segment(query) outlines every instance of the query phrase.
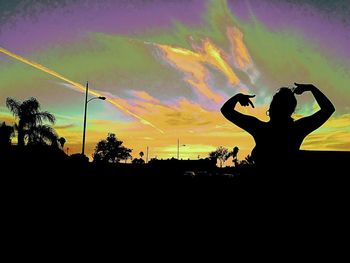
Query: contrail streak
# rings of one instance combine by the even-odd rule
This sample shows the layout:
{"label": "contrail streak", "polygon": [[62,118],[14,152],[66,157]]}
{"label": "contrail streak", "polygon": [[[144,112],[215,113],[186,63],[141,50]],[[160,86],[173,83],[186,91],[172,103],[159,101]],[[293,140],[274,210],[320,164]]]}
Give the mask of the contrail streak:
{"label": "contrail streak", "polygon": [[[29,60],[23,57],[9,51],[1,47],[0,48],[0,52],[5,54],[13,58],[31,66],[49,74],[66,82],[70,84],[77,90],[84,93],[86,88],[82,85],[78,83],[68,79],[60,74],[42,65],[35,62]],[[148,125],[154,128],[160,132],[163,133],[165,132],[163,131],[148,121],[133,113],[121,105],[114,101],[113,102],[113,98],[108,98],[108,102],[125,113],[129,114],[143,123],[143,124]],[[104,95],[95,91],[91,90],[90,89],[89,93],[95,96],[104,96]]]}

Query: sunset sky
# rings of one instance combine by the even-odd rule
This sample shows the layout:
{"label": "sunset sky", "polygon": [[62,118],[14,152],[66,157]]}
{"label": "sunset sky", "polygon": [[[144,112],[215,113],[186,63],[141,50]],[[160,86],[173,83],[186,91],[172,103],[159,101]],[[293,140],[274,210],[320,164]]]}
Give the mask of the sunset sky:
{"label": "sunset sky", "polygon": [[[256,95],[254,109],[245,108],[241,111],[267,121],[266,111],[273,95],[280,86],[293,86],[293,82],[312,83],[318,87],[329,97],[336,107],[336,112],[328,122],[305,139],[301,149],[328,150],[350,150],[350,5],[348,0],[212,0],[63,0],[59,1],[39,0],[0,0],[0,120],[10,124],[15,121],[5,104],[6,97],[12,97],[22,100],[36,96],[44,110],[48,110],[57,117],[55,128],[67,141],[65,148],[69,147],[69,154],[81,152],[85,83],[89,80],[90,96],[107,96],[107,101],[95,100],[88,104],[88,115],[86,153],[90,157],[97,142],[106,137],[108,133],[115,133],[127,147],[132,148],[134,158],[149,146],[149,158],[155,157],[162,158],[176,157],[178,137],[181,143],[180,158],[194,159],[207,157],[208,153],[219,146],[231,148],[238,146],[240,150],[238,156],[241,160],[253,149],[254,142],[250,135],[226,120],[220,113],[221,105],[233,95],[239,92]],[[299,96],[295,119],[308,115],[318,110],[310,93]]]}

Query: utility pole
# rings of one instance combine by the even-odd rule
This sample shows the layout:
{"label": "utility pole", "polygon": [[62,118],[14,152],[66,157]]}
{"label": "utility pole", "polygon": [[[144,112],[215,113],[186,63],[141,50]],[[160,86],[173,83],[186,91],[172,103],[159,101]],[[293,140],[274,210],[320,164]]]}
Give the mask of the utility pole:
{"label": "utility pole", "polygon": [[146,163],[148,163],[148,158],[149,148],[147,145],[146,152]]}
{"label": "utility pole", "polygon": [[177,158],[179,161],[179,138],[177,141]]}
{"label": "utility pole", "polygon": [[[180,149],[179,138],[177,141],[177,158],[179,161],[179,147]],[[180,146],[187,146],[184,144],[182,145]]]}
{"label": "utility pole", "polygon": [[85,104],[84,113],[83,135],[82,150],[82,155],[86,154],[85,153],[85,141],[86,125],[86,120],[87,110],[87,106],[88,90],[88,81],[86,84]]}

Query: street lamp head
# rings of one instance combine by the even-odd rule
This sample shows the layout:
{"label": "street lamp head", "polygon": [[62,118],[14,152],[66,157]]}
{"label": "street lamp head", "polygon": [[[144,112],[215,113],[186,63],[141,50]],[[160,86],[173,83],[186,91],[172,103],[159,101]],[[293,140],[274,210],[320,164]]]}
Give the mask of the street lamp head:
{"label": "street lamp head", "polygon": [[106,100],[106,97],[100,96],[101,97],[97,97],[102,100]]}

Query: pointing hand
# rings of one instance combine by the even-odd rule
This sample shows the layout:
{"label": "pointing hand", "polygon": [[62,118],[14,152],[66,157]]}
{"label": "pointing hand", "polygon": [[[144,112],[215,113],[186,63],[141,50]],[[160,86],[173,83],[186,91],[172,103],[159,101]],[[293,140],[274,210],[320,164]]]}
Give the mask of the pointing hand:
{"label": "pointing hand", "polygon": [[255,95],[249,95],[241,94],[236,95],[238,96],[238,102],[241,103],[239,104],[243,106],[247,106],[251,105],[254,109],[255,108],[254,105],[250,99],[255,97]]}
{"label": "pointing hand", "polygon": [[300,95],[306,91],[310,91],[314,85],[310,84],[304,84],[294,83],[296,86],[296,88],[294,88],[293,92],[298,95]]}

